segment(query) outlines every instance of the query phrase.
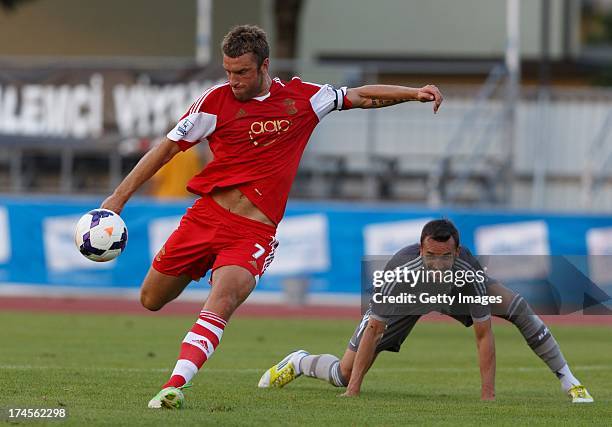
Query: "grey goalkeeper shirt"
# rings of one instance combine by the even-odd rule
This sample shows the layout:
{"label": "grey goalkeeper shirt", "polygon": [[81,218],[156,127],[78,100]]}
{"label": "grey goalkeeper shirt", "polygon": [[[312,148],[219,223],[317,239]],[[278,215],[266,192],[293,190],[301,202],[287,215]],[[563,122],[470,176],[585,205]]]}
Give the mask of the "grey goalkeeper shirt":
{"label": "grey goalkeeper shirt", "polygon": [[[380,287],[375,289],[370,301],[371,316],[378,320],[388,323],[390,318],[396,316],[422,315],[434,311],[452,315],[463,314],[470,315],[475,322],[481,322],[490,318],[491,312],[490,306],[487,300],[487,286],[490,280],[476,258],[472,255],[468,249],[461,247],[459,254],[455,259],[450,270],[434,272],[425,268],[420,252],[420,244],[413,244],[398,251],[386,264],[385,271],[401,271],[400,278],[386,282]],[[401,279],[406,277],[419,280],[411,280],[407,283]],[[434,282],[426,279],[433,277],[438,277]],[[439,277],[445,277],[441,282]]]}

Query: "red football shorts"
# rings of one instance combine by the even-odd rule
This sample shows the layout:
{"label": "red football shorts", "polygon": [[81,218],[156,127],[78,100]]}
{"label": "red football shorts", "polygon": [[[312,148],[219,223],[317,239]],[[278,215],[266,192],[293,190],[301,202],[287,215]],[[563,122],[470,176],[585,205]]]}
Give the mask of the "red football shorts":
{"label": "red football shorts", "polygon": [[194,280],[198,280],[205,275],[208,270],[228,265],[236,265],[246,268],[257,280],[271,263],[278,243],[275,238],[276,227],[232,213],[218,205],[210,196],[205,195],[194,203],[182,218],[178,227],[170,236],[153,261],[153,267],[159,272],[173,276],[187,274]]}

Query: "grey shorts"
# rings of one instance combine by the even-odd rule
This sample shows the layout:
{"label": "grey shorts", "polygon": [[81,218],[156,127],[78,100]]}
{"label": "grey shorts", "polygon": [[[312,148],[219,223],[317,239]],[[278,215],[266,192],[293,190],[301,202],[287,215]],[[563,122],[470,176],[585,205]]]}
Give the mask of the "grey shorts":
{"label": "grey shorts", "polygon": [[[421,316],[422,315],[407,315],[405,316],[394,316],[389,319],[384,333],[376,349],[376,353],[383,351],[399,352],[401,346]],[[356,352],[366,327],[371,315],[369,309],[364,315],[349,342],[348,349]],[[471,326],[473,323],[472,317],[468,315],[455,314],[449,313],[444,313],[458,321],[467,327]]]}

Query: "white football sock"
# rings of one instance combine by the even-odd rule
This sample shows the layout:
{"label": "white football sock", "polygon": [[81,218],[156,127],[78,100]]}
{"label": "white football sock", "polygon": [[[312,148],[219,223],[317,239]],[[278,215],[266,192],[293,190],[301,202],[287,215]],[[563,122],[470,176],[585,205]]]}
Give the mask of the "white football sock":
{"label": "white football sock", "polygon": [[300,364],[302,360],[304,357],[309,356],[309,353],[304,352],[300,352],[293,356],[291,361],[293,362],[294,368],[297,376],[301,375],[302,373],[301,367]]}
{"label": "white football sock", "polygon": [[336,356],[329,354],[324,354],[322,355],[307,355],[301,358],[299,364],[299,369],[300,373],[306,376],[320,379],[328,382],[337,387],[345,387],[348,385],[348,381],[342,377],[342,374],[340,370],[340,361]]}
{"label": "white football sock", "polygon": [[572,372],[566,363],[561,369],[556,372],[557,376],[561,382],[562,389],[566,392],[573,386],[581,384],[579,380],[573,376]]}

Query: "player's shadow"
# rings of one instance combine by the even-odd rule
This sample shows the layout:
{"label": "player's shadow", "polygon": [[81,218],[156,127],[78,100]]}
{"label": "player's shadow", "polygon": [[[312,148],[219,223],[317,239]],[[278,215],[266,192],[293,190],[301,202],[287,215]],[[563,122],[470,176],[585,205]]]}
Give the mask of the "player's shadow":
{"label": "player's shadow", "polygon": [[394,391],[369,388],[362,391],[362,395],[371,395],[372,397],[388,399],[398,399],[405,398],[413,400],[431,401],[437,399],[449,399],[453,397],[450,393],[437,393],[430,390],[423,391],[422,393],[416,392],[412,390],[392,390]]}
{"label": "player's shadow", "polygon": [[[382,398],[395,400],[399,398],[408,398],[414,400],[418,400],[429,401],[433,398],[445,399],[449,399],[453,397],[453,394],[443,392],[437,393],[430,390],[425,390],[421,393],[410,390],[385,390],[374,388],[367,388],[362,391],[361,397],[365,397],[370,396],[374,398]],[[305,382],[301,384],[297,384],[292,387],[296,390],[312,392],[318,393],[325,392],[333,396],[339,396],[347,389],[339,387],[330,387],[330,385],[324,383],[313,379],[312,385]],[[409,386],[407,383],[407,389]]]}

